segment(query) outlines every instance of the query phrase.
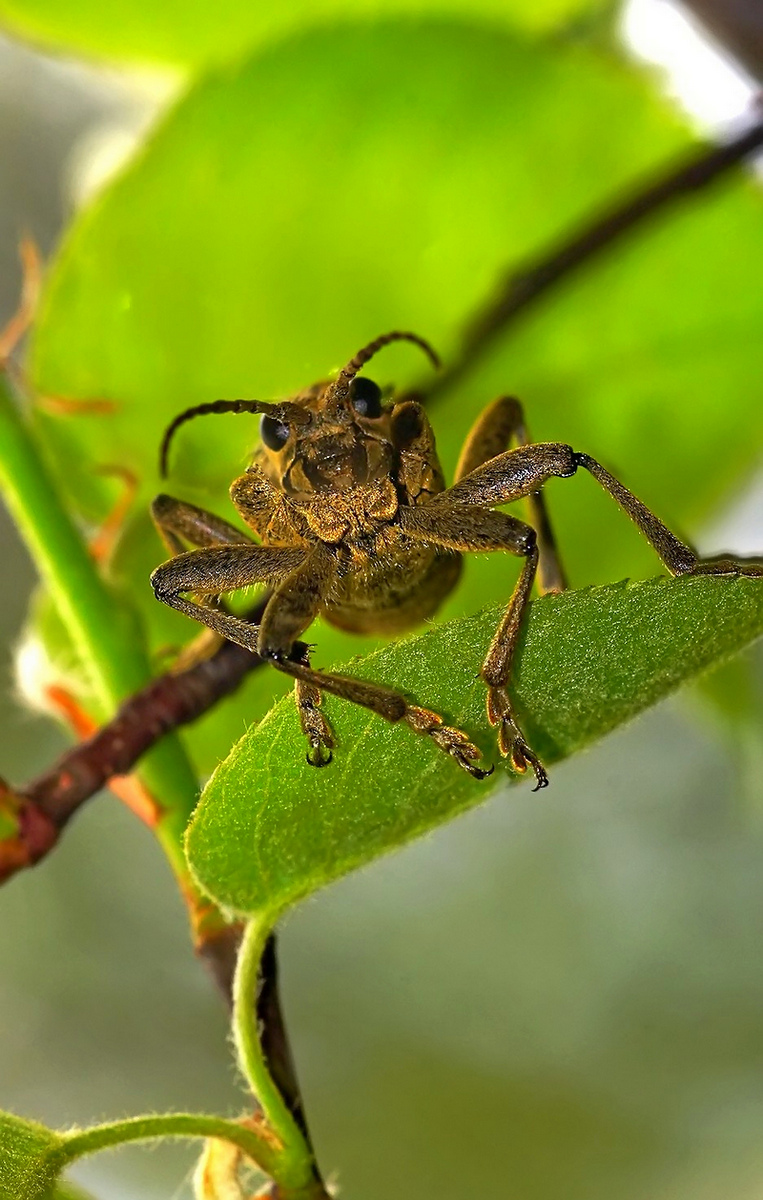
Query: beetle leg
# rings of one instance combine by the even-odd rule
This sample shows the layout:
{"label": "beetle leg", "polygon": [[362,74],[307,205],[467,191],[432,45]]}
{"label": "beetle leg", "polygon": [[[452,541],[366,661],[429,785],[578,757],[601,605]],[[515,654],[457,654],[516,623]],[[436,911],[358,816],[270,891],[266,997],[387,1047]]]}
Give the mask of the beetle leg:
{"label": "beetle leg", "polygon": [[257,654],[259,627],[219,609],[186,598],[184,592],[200,597],[213,596],[245,588],[258,583],[273,584],[288,577],[304,562],[307,552],[303,549],[261,547],[251,543],[226,546],[214,546],[180,554],[157,568],[151,576],[151,582],[158,599],[211,629],[222,637]]}
{"label": "beetle leg", "polygon": [[701,559],[692,548],[678,538],[631,492],[588,454],[573,452],[570,446],[559,443],[537,443],[505,452],[484,463],[444,492],[431,498],[432,508],[454,503],[491,507],[520,499],[539,489],[550,477],[570,477],[581,466],[591,473],[627,513],[650,543],[671,574],[742,574],[758,576],[763,574],[763,563],[760,559],[740,560],[728,557]]}
{"label": "beetle leg", "polygon": [[[222,518],[188,502],[179,500],[165,494],[160,494],[151,503],[151,515],[159,535],[171,554],[180,555],[186,552],[186,544],[195,547],[252,544],[250,537]],[[224,640],[221,634],[208,629],[203,632],[180,651],[174,659],[173,670],[181,670],[207,658],[218,649]],[[218,602],[214,598],[206,598],[206,607]]]}
{"label": "beetle leg", "polygon": [[370,710],[392,723],[403,722],[416,733],[429,736],[440,749],[454,758],[460,766],[475,778],[483,779],[492,773],[492,769],[484,770],[474,765],[481,756],[479,748],[470,742],[468,736],[462,731],[445,725],[441,716],[433,711],[409,703],[403,695],[382,685],[318,670],[284,656],[274,661],[274,665],[280,670],[317,689]]}
{"label": "beetle leg", "polygon": [[631,492],[594,459],[587,454],[579,453],[574,456],[578,465],[584,467],[618,503],[639,528],[672,575],[694,574],[743,575],[763,576],[763,562],[760,558],[736,559],[725,556],[703,559],[698,556],[692,548],[679,539]]}
{"label": "beetle leg", "polygon": [[523,615],[528,603],[538,564],[537,537],[532,527],[505,513],[472,507],[435,503],[401,510],[401,528],[410,537],[461,552],[507,551],[525,559],[517,584],[488,650],[479,674],[488,687],[487,714],[491,725],[498,728],[498,744],[501,755],[509,758],[515,771],[523,774],[530,765],[536,777],[536,790],[547,785],[548,778],[541,762],[528,745],[517,722],[507,689]]}
{"label": "beetle leg", "polygon": [[174,555],[182,554],[186,548],[185,543],[198,547],[250,543],[252,538],[222,518],[188,502],[182,501],[161,493],[151,503],[151,515],[158,532],[168,550]]}
{"label": "beetle leg", "polygon": [[[466,438],[455,472],[455,482],[460,481],[478,467],[515,445],[524,446],[532,444],[520,400],[510,396],[501,396],[481,413]],[[539,553],[538,588],[542,594],[562,592],[568,584],[559,556],[545,500],[541,491],[537,490],[527,496],[530,522],[537,532]]]}
{"label": "beetle leg", "polygon": [[[505,549],[527,558],[513,595],[482,666],[481,676],[488,685],[488,716],[492,724],[499,725],[499,748],[520,772],[531,764],[540,788],[547,784],[545,771],[524,740],[513,715],[507,687],[524,609],[527,605],[538,562],[537,540],[533,529],[489,508],[530,495],[552,476],[570,477],[580,465],[589,471],[631,517],[672,575],[698,574],[763,576],[763,559],[738,560],[727,557],[702,559],[667,528],[644,504],[589,455],[573,452],[570,447],[559,443],[541,443],[521,447],[496,456],[471,471],[448,490],[432,498],[429,504],[401,509],[401,527],[409,536],[461,552]],[[495,521],[509,522],[501,532]]]}

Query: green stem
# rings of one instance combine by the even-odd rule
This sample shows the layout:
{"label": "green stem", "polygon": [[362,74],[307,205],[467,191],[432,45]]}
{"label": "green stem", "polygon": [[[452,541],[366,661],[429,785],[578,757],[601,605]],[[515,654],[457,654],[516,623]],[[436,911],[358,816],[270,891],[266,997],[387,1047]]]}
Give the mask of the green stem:
{"label": "green stem", "polygon": [[326,1195],[316,1182],[311,1151],[304,1136],[270,1075],[259,1036],[256,1002],[260,964],[272,923],[262,916],[250,921],[245,930],[239,952],[233,988],[233,1033],[240,1066],[270,1126],[281,1142],[283,1148],[279,1157],[277,1181],[289,1189],[314,1188],[316,1196]]}
{"label": "green stem", "polygon": [[268,1175],[272,1176],[278,1161],[278,1150],[257,1131],[239,1123],[220,1117],[200,1114],[172,1113],[160,1115],[142,1116],[95,1126],[63,1135],[63,1145],[58,1152],[61,1169],[79,1157],[130,1142],[172,1137],[187,1138],[219,1138],[235,1144]]}
{"label": "green stem", "polygon": [[[0,374],[0,488],[44,582],[90,677],[103,716],[111,715],[123,699],[146,683],[151,677],[150,665],[137,629],[104,583],[43,462],[33,438],[16,405],[5,377]],[[187,869],[182,848],[182,837],[197,797],[197,780],[181,743],[176,737],[166,737],[144,758],[139,775],[163,811],[156,832],[175,872],[187,888]]]}
{"label": "green stem", "polygon": [[63,1180],[59,1179],[56,1183],[50,1195],[46,1200],[95,1200],[90,1192],[85,1192],[83,1188],[69,1180]]}

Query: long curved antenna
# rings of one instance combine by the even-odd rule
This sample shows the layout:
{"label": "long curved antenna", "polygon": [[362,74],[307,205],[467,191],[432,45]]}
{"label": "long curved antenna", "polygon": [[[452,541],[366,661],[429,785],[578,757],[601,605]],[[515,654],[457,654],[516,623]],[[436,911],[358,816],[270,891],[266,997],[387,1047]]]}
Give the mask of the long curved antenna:
{"label": "long curved antenna", "polygon": [[275,420],[286,424],[303,425],[309,423],[311,419],[310,414],[298,405],[288,402],[274,403],[244,400],[218,400],[190,408],[180,413],[166,429],[161,443],[159,461],[161,478],[165,478],[167,474],[168,456],[171,442],[177,429],[186,422],[199,416],[213,414],[238,413],[262,413],[270,416]]}
{"label": "long curved antenna", "polygon": [[428,342],[414,333],[405,331],[392,331],[377,338],[363,348],[343,367],[329,390],[326,407],[335,407],[347,397],[351,382],[363,366],[382,348],[395,341],[407,341],[416,345],[427,355],[435,369],[441,367],[439,356]]}

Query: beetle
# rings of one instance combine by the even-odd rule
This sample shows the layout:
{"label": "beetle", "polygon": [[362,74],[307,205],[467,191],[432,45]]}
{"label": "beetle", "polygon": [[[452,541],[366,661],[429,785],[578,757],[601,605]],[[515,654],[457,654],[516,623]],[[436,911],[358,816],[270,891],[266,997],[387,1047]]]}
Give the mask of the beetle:
{"label": "beetle", "polygon": [[[216,515],[162,493],[152,502],[152,517],[172,557],[153,572],[151,582],[158,599],[259,656],[295,680],[295,700],[311,766],[329,764],[336,739],[321,706],[322,693],[334,694],[427,737],[477,780],[492,773],[477,764],[482,754],[465,732],[446,725],[440,715],[379,684],[315,669],[301,636],[319,614],[336,627],[358,633],[399,634],[429,619],[456,585],[465,552],[504,551],[523,559],[519,578],[481,666],[489,723],[497,729],[498,749],[518,774],[533,769],[536,791],[548,784],[547,772],[521,732],[509,693],[511,668],[524,615],[534,582],[542,593],[562,591],[565,582],[541,490],[549,477],[569,477],[586,468],[633,520],[671,574],[763,575],[763,562],[738,562],[729,558],[701,559],[595,459],[561,442],[531,443],[520,402],[511,396],[500,396],[480,415],[466,439],[451,487],[446,486],[431,425],[420,401],[406,394],[386,400],[380,386],[359,372],[380,349],[397,340],[415,344],[437,368],[440,360],[428,342],[412,332],[394,331],[374,339],[350,359],[333,380],[322,380],[284,401],[220,400],[183,410],[166,429],[159,457],[164,477],[171,442],[180,425],[203,414],[261,413],[261,445],[248,469],[230,485],[230,500],[258,541]],[[260,584],[270,591],[259,626],[229,613],[218,601],[222,594]],[[495,508],[523,498],[530,500],[530,524]]]}

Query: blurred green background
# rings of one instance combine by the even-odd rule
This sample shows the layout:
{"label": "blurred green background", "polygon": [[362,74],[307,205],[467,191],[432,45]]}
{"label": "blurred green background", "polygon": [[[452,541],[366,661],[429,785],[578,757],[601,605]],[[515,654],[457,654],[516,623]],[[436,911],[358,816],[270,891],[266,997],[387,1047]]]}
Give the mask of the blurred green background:
{"label": "blurred green background", "polygon": [[[285,1005],[319,1159],[348,1197],[517,1200],[756,1200],[763,1192],[763,922],[760,655],[714,683],[715,711],[695,693],[664,705],[579,759],[560,765],[542,798],[514,789],[407,850],[334,886],[291,916],[281,935]],[[623,74],[614,49],[583,20],[535,44],[519,33],[435,27],[414,88],[389,85],[418,36],[396,28],[299,33],[194,88],[144,159],[81,219],[58,265],[34,353],[39,386],[83,397],[104,391],[132,405],[114,423],[41,417],[40,430],[79,511],[91,523],[103,515],[117,490],[84,467],[121,454],[147,465],[167,411],[214,395],[298,387],[346,357],[369,332],[411,323],[452,352],[459,321],[510,260],[528,253],[687,138],[656,81]],[[538,436],[568,438],[601,456],[709,549],[763,546],[760,495],[749,489],[763,434],[759,395],[761,202],[752,185],[739,183],[631,244],[532,318],[440,412],[444,455],[450,465],[473,413],[500,388],[524,395]],[[57,1126],[160,1108],[236,1109],[239,1101],[220,1002],[189,950],[184,911],[152,837],[107,796],[82,812],[51,859],[0,894],[0,1105]],[[26,228],[51,250],[86,172],[144,125],[178,77],[85,69],[0,41],[0,322],[13,308],[18,285],[16,240]],[[50,724],[17,704],[10,665],[34,574],[7,523],[2,526],[2,775],[20,781],[42,768],[65,742]],[[655,563],[604,500],[582,488],[551,496],[576,583],[655,573]],[[73,1174],[101,1197],[182,1197],[194,1151],[128,1149],[81,1164]],[[224,510],[222,487],[242,461],[242,432],[214,424],[179,447],[176,491]],[[114,571],[131,589],[154,645],[188,634],[136,586],[160,555],[140,514],[129,529]],[[186,740],[204,771],[278,688],[268,676]],[[329,131],[342,107],[340,88],[319,92],[328,63],[342,62],[364,112],[363,136],[351,120],[334,146],[321,141],[315,95]],[[505,574],[479,562],[449,612],[465,611],[505,593]],[[453,106],[447,124],[432,122],[419,98],[425,88]],[[306,113],[319,127],[296,164],[288,148]],[[493,81],[512,46],[511,70],[480,111],[482,77]],[[388,221],[390,237],[371,254],[363,239]],[[400,354],[384,370],[411,378],[410,360]],[[401,108],[391,146],[384,116],[392,103]],[[190,37],[166,57],[197,61]],[[349,644],[320,638],[326,662]],[[554,117],[565,102],[575,111],[561,130]],[[172,204],[167,179],[180,179],[182,196]],[[210,233],[187,258],[194,231]],[[224,51],[199,41],[215,62]],[[157,486],[146,472],[142,498]]]}

